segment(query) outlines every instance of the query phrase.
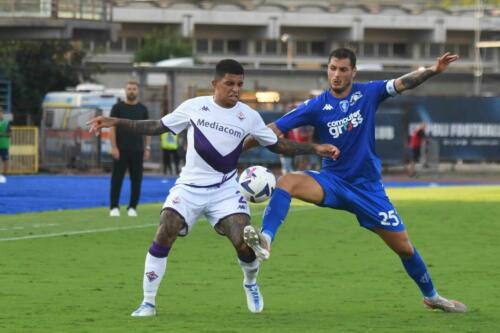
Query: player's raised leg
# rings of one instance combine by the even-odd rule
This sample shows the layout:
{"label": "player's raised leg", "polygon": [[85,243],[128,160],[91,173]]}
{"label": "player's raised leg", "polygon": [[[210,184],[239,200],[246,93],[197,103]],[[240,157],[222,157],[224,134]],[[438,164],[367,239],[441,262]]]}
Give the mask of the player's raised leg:
{"label": "player's raised leg", "polygon": [[236,214],[223,218],[216,226],[217,230],[226,235],[233,245],[237,254],[239,263],[244,275],[243,282],[243,288],[246,296],[247,306],[250,312],[255,313],[263,312],[264,304],[264,300],[257,282],[257,277],[259,272],[260,264],[251,248],[245,244],[242,236],[244,227],[250,225],[249,218],[247,214]]}
{"label": "player's raised leg", "polygon": [[155,239],[148,251],[145,262],[145,268],[143,280],[143,286],[144,298],[140,306],[130,315],[135,317],[152,316],[156,315],[156,306],[155,299],[161,282],[166,270],[168,255],[171,248],[176,239],[178,234],[185,224],[184,218],[174,211],[167,208],[162,211],[160,218],[160,224],[157,230]]}
{"label": "player's raised leg", "polygon": [[244,231],[244,238],[246,243],[252,248],[259,259],[264,260],[268,259],[270,255],[271,244],[274,239],[281,225],[284,221],[289,211],[292,197],[308,202],[317,204],[322,202],[324,195],[323,189],[317,181],[309,175],[303,172],[293,172],[278,178],[277,187],[272,195],[264,213],[261,232],[258,232],[254,226],[247,226]]}
{"label": "player's raised leg", "polygon": [[466,306],[460,302],[455,300],[449,300],[439,295],[434,286],[427,268],[424,262],[416,248],[410,242],[406,231],[395,232],[379,228],[375,228],[374,230],[390,248],[400,256],[403,265],[407,273],[416,283],[424,297],[423,303],[429,308],[441,310],[447,312],[466,312]]}

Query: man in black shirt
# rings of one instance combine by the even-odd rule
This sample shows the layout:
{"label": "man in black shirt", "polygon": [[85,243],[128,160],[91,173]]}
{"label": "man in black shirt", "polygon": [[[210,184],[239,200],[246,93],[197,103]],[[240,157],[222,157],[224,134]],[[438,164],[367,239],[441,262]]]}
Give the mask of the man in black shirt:
{"label": "man in black shirt", "polygon": [[[127,169],[129,170],[131,185],[131,195],[127,211],[129,216],[133,217],[137,216],[136,208],[139,200],[143,171],[143,160],[149,159],[150,155],[150,137],[140,135],[127,131],[120,127],[112,127],[110,130],[110,137],[112,148],[113,165],[111,181],[111,189],[110,216],[115,217],[120,216],[119,203],[120,194],[124,176]],[[138,102],[139,85],[137,81],[129,80],[126,86],[126,102],[119,102],[113,106],[110,116],[112,117],[136,120],[145,120],[149,118],[147,108],[142,104]]]}

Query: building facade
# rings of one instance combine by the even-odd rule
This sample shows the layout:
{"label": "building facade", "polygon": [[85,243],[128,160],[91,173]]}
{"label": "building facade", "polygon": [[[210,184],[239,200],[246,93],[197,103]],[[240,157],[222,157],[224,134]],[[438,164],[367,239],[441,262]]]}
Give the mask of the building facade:
{"label": "building facade", "polygon": [[447,8],[438,6],[441,1],[285,1],[246,0],[236,1],[159,1],[121,0],[113,2],[113,22],[121,24],[118,39],[106,46],[107,52],[95,55],[91,61],[132,63],[134,53],[140,46],[145,35],[158,28],[167,26],[192,39],[193,52],[202,64],[213,64],[223,57],[236,57],[248,67],[260,68],[279,67],[315,69],[324,67],[325,58],[332,49],[341,46],[348,46],[356,50],[360,58],[360,67],[375,70],[405,70],[433,62],[436,57],[446,51],[459,54],[462,60],[453,69],[462,72],[469,72],[480,66],[484,73],[500,73],[500,52],[498,48],[481,48],[477,57],[475,45],[478,40],[500,40],[500,5],[494,1],[487,2],[482,8],[453,6]]}

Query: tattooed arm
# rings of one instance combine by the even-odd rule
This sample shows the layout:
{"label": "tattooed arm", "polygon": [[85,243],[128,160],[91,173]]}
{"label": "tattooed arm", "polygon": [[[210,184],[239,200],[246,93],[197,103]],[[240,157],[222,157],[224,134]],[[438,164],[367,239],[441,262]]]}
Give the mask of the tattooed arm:
{"label": "tattooed arm", "polygon": [[303,143],[287,140],[288,139],[278,138],[278,142],[270,146],[266,146],[266,148],[275,153],[279,153],[290,156],[310,154],[315,154],[322,157],[328,157],[333,159],[337,159],[341,151],[335,146],[330,144],[325,144]]}
{"label": "tattooed arm", "polygon": [[450,63],[454,62],[458,59],[458,55],[452,55],[448,52],[438,58],[436,62],[433,66],[418,70],[404,75],[400,77],[395,80],[395,88],[399,94],[406,90],[415,88],[425,81],[431,77],[444,71],[448,69]]}
{"label": "tattooed arm", "polygon": [[168,131],[168,128],[164,126],[160,120],[133,120],[120,118],[108,117],[99,116],[92,119],[86,124],[90,126],[89,131],[98,135],[101,128],[106,128],[118,126],[125,128],[129,131],[136,134],[145,135],[159,135],[163,133]]}
{"label": "tattooed arm", "polygon": [[[286,155],[296,155],[315,154],[323,157],[327,157],[337,159],[340,153],[339,149],[333,145],[327,144],[321,144],[301,143],[285,139],[283,134],[274,123],[266,125],[277,135],[278,139],[277,143],[265,147],[274,153],[278,153]],[[258,141],[250,136],[245,139],[243,146],[244,151],[252,148],[258,145]]]}

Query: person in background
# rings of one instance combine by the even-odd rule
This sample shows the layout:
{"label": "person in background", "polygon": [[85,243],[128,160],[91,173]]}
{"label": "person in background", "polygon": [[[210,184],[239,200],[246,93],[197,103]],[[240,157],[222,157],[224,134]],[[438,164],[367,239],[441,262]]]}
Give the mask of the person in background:
{"label": "person in background", "polygon": [[175,176],[179,175],[179,169],[180,171],[179,162],[179,155],[178,150],[179,148],[178,135],[170,132],[166,132],[160,135],[162,153],[163,161],[163,173],[166,177],[166,175]]}
{"label": "person in background", "polygon": [[[288,156],[286,155],[280,154],[280,160],[282,176],[283,175],[294,171],[294,162],[293,164],[294,159],[292,156]],[[290,141],[294,141],[293,135],[292,135],[291,131],[287,133],[285,137]]]}
{"label": "person in background", "polygon": [[9,152],[10,142],[11,131],[10,122],[4,118],[4,110],[0,105],[0,158],[2,161],[3,167],[2,171],[2,175],[0,175],[0,183],[6,183],[6,175],[8,171]]}
{"label": "person in background", "polygon": [[417,175],[416,168],[416,164],[421,160],[421,156],[422,148],[426,140],[426,130],[427,126],[426,123],[421,123],[412,133],[410,137],[409,144],[411,151],[411,155],[409,164],[408,169],[408,177],[416,177]]}
{"label": "person in background", "polygon": [[[125,173],[128,168],[131,184],[131,195],[127,211],[129,217],[137,217],[137,206],[139,201],[140,195],[143,172],[143,161],[149,159],[150,155],[150,144],[151,140],[150,136],[145,136],[127,131],[120,127],[112,127],[110,130],[110,137],[112,149],[113,165],[112,169],[110,199],[110,217],[120,217],[119,202],[121,189]],[[134,80],[129,80],[126,85],[126,97],[125,101],[121,101],[113,106],[110,116],[116,118],[120,118],[134,120],[145,120],[149,119],[147,108],[138,101],[139,93],[139,83]]]}

